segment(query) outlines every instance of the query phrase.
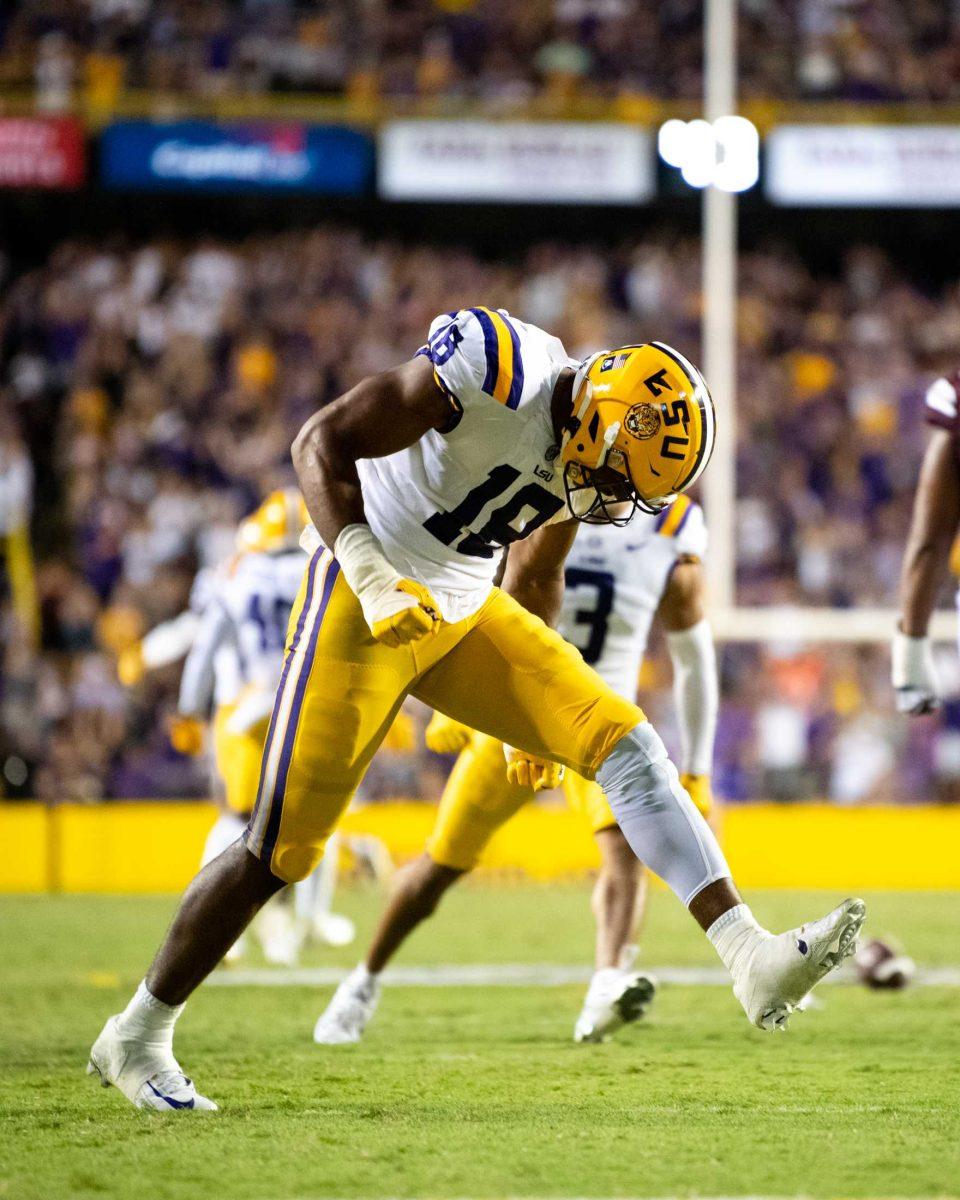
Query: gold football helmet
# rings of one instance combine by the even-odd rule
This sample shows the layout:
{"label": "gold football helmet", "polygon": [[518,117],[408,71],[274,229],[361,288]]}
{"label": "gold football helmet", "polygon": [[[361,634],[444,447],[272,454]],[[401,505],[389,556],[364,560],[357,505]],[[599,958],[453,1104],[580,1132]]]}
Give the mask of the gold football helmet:
{"label": "gold football helmet", "polygon": [[238,528],[236,543],[238,552],[255,552],[276,553],[297,548],[301,534],[309,519],[302,496],[296,488],[286,488],[272,492],[253,513],[242,521]]}
{"label": "gold football helmet", "polygon": [[659,512],[696,481],[712,456],[715,440],[715,409],[708,389],[698,370],[678,352],[659,342],[617,348],[588,357],[581,363],[573,383],[573,415],[563,434],[561,461],[567,504],[571,515],[582,521],[625,525],[638,509],[651,514]]}

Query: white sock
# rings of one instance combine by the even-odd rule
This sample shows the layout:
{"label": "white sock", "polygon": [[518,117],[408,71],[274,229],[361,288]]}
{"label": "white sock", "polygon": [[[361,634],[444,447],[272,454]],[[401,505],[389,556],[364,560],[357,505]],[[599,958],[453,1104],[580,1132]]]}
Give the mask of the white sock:
{"label": "white sock", "polygon": [[379,972],[371,972],[364,963],[360,963],[354,970],[352,974],[354,982],[361,986],[376,983],[379,978]]}
{"label": "white sock", "polygon": [[758,924],[748,905],[740,903],[723,913],[706,931],[706,935],[715,947],[719,956],[731,975],[735,978],[747,956],[759,941],[772,936]]}
{"label": "white sock", "polygon": [[172,1039],[174,1025],[186,1005],[170,1006],[157,999],[146,987],[145,981],[141,981],[133,997],[120,1017],[120,1024],[124,1033],[145,1040]]}

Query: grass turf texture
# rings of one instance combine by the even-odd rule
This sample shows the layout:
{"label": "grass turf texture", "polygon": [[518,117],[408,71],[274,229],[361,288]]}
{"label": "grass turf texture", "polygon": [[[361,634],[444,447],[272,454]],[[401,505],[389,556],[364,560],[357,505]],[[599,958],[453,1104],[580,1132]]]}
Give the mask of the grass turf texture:
{"label": "grass turf texture", "polygon": [[[825,990],[825,1009],[795,1017],[790,1035],[766,1036],[750,1028],[726,987],[674,987],[663,990],[650,1020],[601,1047],[577,1047],[570,1040],[581,988],[390,988],[364,1042],[357,1047],[314,1048],[309,1031],[330,991],[296,988],[201,990],[179,1027],[177,1047],[184,1065],[223,1109],[209,1118],[136,1114],[114,1090],[103,1091],[82,1075],[86,1052],[106,1016],[124,1005],[172,911],[172,898],[0,897],[4,947],[0,977],[0,1196],[23,1200],[215,1197],[219,1200],[287,1200],[324,1196],[945,1196],[960,1193],[960,990],[942,987],[879,995],[856,987]],[[498,887],[477,883],[458,889],[401,957],[406,963],[588,961],[592,932],[585,887]],[[868,895],[868,935],[894,932],[921,964],[951,964],[960,959],[960,896],[953,894]],[[671,897],[655,895],[642,962],[716,965],[713,953]],[[839,896],[768,892],[752,897],[758,916],[777,929],[820,914]],[[379,907],[379,897],[360,890],[340,894],[338,906],[355,918],[364,939]],[[355,962],[355,949],[310,952],[305,965]]]}

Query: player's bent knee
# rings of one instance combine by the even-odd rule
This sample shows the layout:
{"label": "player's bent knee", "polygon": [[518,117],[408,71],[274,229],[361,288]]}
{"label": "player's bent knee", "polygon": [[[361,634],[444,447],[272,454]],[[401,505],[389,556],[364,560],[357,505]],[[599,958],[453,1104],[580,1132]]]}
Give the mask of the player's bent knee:
{"label": "player's bent knee", "polygon": [[246,847],[250,857],[256,861],[262,869],[278,881],[278,887],[299,882],[308,877],[319,864],[323,856],[326,844],[326,838],[318,842],[279,846],[268,852],[258,851],[247,842]]}

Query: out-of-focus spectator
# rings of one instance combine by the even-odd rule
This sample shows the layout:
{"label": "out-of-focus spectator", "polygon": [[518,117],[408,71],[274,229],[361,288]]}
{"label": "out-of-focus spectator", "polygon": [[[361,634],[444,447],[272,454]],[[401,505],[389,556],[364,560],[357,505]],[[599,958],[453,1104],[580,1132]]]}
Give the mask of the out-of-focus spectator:
{"label": "out-of-focus spectator", "polygon": [[[247,0],[6,0],[0,12],[0,82],[34,88],[38,106],[53,111],[69,106],[81,82],[88,104],[108,110],[126,87],[150,90],[157,99],[292,92],[360,96],[473,98],[508,108],[540,94],[554,99],[638,97],[697,99],[702,91],[703,0],[674,0],[656,5],[637,0],[404,0],[258,2]],[[956,99],[960,92],[960,20],[952,0],[746,0],[738,6],[739,74],[742,95],[770,99],[812,98],[863,101]]]}

